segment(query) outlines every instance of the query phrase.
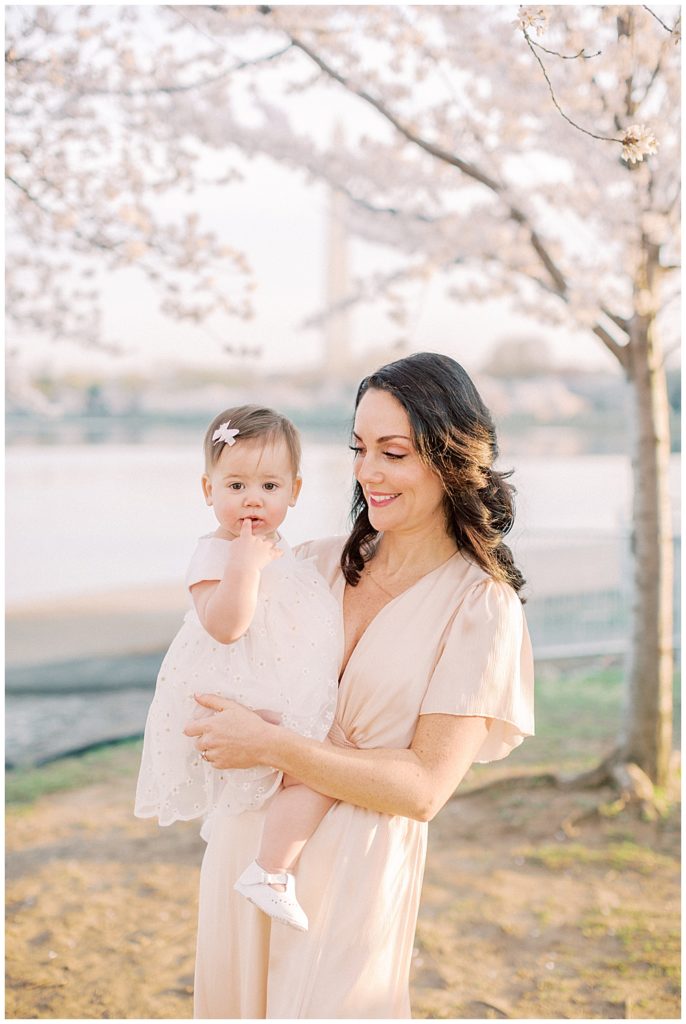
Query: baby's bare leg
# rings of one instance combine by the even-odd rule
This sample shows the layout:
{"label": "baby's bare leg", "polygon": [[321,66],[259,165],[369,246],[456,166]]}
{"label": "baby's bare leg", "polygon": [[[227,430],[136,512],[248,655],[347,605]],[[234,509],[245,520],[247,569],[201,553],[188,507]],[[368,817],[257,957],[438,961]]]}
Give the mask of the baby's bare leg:
{"label": "baby's bare leg", "polygon": [[264,829],[256,862],[268,873],[278,873],[291,870],[307,841],[312,835],[329,809],[336,801],[309,788],[296,780],[284,780],[284,786],[273,798],[266,814]]}
{"label": "baby's bare leg", "polygon": [[267,872],[276,873],[292,870],[306,842],[313,834],[323,818],[336,800],[315,791],[288,775],[284,775],[282,787],[273,798],[266,813],[265,823],[257,859],[257,863]]}

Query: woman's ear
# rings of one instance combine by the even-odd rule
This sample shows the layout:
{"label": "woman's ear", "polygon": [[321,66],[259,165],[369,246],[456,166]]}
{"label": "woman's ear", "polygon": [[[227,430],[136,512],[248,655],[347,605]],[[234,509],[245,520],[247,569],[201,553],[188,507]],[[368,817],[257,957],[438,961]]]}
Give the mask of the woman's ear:
{"label": "woman's ear", "polygon": [[293,507],[296,503],[302,486],[302,477],[296,477],[294,481],[291,499],[289,502],[289,507]]}
{"label": "woman's ear", "polygon": [[208,474],[203,474],[201,482],[204,497],[207,505],[212,507],[212,484]]}

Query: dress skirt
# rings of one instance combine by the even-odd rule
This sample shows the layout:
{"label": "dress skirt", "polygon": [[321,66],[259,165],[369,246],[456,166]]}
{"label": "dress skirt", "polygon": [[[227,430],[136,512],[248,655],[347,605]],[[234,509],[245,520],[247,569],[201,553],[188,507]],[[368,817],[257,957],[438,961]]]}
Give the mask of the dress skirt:
{"label": "dress skirt", "polygon": [[195,989],[195,1017],[203,1019],[289,1018],[306,1019],[410,1018],[408,982],[426,849],[426,825],[406,818],[387,816],[345,804],[334,804],[303,851],[296,872],[298,897],[310,921],[309,932],[302,933],[270,919],[232,889],[234,881],[253,857],[259,843],[265,809],[236,816],[214,814],[202,867]]}

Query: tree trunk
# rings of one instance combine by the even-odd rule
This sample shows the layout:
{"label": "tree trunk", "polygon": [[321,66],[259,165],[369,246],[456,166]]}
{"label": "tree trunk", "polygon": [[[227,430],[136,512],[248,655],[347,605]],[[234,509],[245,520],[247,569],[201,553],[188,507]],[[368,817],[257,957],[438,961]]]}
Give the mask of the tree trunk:
{"label": "tree trunk", "polygon": [[625,705],[620,740],[620,757],[640,765],[655,785],[664,786],[668,779],[672,740],[673,632],[673,554],[668,472],[670,448],[668,402],[664,359],[657,331],[656,313],[659,308],[659,251],[644,239],[643,259],[635,287],[635,310],[630,326],[628,375],[633,402],[630,413],[633,430],[633,478],[634,484],[632,549],[633,569],[632,634]]}

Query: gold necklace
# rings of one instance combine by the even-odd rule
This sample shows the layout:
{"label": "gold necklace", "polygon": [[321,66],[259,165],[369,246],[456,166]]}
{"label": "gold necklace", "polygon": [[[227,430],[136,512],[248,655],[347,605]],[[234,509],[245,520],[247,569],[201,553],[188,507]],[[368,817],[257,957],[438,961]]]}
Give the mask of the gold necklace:
{"label": "gold necklace", "polygon": [[378,588],[382,590],[386,595],[393,599],[397,595],[394,595],[379,583],[372,573],[368,567],[365,571],[367,576],[372,580]]}
{"label": "gold necklace", "polygon": [[420,574],[416,576],[396,594],[392,593],[383,586],[375,577],[370,567],[365,567],[365,573],[379,589],[392,599],[394,599],[423,577],[443,565],[453,557],[455,553],[449,557],[445,561],[436,566],[432,569]]}
{"label": "gold necklace", "polygon": [[398,596],[419,580],[426,573],[421,573],[413,578],[405,585],[395,594],[386,589],[376,578],[369,567],[365,571],[366,573],[379,589],[392,599]]}

